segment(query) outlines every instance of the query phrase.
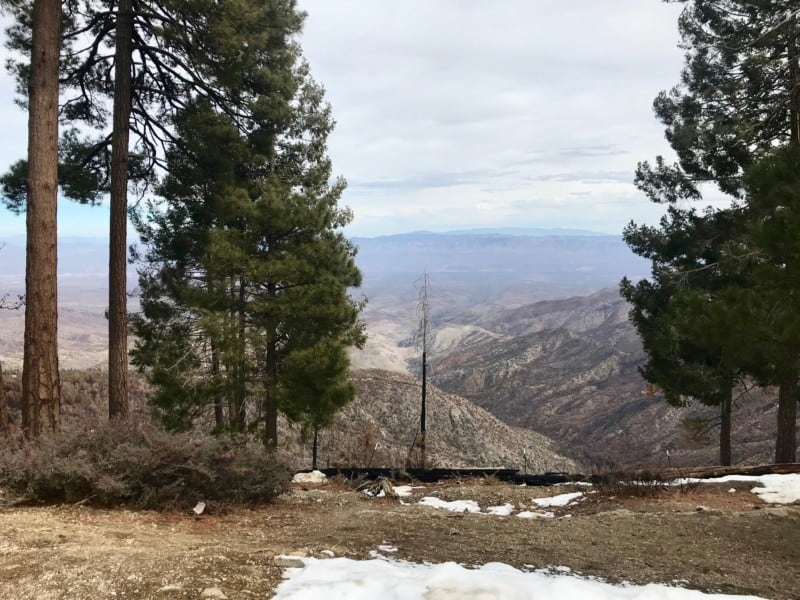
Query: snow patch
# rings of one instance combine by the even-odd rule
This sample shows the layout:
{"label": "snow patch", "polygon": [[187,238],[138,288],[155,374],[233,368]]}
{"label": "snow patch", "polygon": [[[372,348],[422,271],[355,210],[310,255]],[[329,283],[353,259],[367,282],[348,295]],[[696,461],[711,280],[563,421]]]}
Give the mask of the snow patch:
{"label": "snow patch", "polygon": [[420,505],[429,506],[435,508],[449,510],[449,511],[463,513],[463,512],[476,513],[480,513],[481,510],[477,502],[470,500],[445,501],[435,497],[427,496],[421,499],[419,503]]}
{"label": "snow patch", "polygon": [[570,493],[566,493],[550,497],[532,499],[533,503],[540,507],[566,506],[572,502],[584,496],[584,492],[574,492]]}
{"label": "snow patch", "polygon": [[514,505],[510,503],[506,503],[498,506],[491,506],[486,509],[485,513],[490,515],[499,516],[507,516],[511,515],[514,510]]}
{"label": "snow patch", "polygon": [[674,483],[678,485],[684,485],[688,483],[723,483],[738,482],[757,483],[761,485],[751,489],[751,492],[759,496],[764,502],[774,504],[790,504],[800,501],[800,474],[767,474],[758,476],[740,475],[730,475],[718,478],[699,479],[689,478],[678,480]]}
{"label": "snow patch", "polygon": [[321,560],[306,557],[304,568],[295,570],[277,589],[275,600],[314,600],[320,598],[359,600],[372,600],[379,598],[386,600],[460,600],[466,598],[489,600],[530,600],[548,598],[568,600],[708,600],[715,598],[730,600],[759,600],[752,596],[734,596],[711,594],[658,584],[616,586],[601,581],[576,577],[565,568],[558,574],[535,572],[523,572],[503,563],[489,563],[474,569],[467,569],[451,562],[434,565],[426,565],[386,559],[359,561],[343,558]]}

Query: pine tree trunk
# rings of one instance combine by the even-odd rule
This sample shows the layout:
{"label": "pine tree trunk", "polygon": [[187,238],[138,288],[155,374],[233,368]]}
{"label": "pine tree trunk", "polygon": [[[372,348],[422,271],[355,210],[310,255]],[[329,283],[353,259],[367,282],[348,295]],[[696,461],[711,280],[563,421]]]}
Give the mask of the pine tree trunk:
{"label": "pine tree trunk", "polygon": [[8,407],[5,394],[5,388],[3,376],[2,363],[0,363],[0,437],[7,437],[9,432],[9,420]]}
{"label": "pine tree trunk", "polygon": [[244,432],[246,425],[246,342],[245,338],[246,332],[246,326],[244,310],[244,303],[246,292],[244,279],[240,276],[232,278],[230,290],[231,305],[230,314],[231,323],[235,323],[234,342],[234,348],[235,352],[233,362],[228,371],[230,382],[228,400],[229,426],[232,432]]}
{"label": "pine tree trunk", "polygon": [[783,375],[779,381],[779,393],[777,419],[777,429],[775,463],[794,463],[796,459],[796,425],[797,403],[797,373]]}
{"label": "pine tree trunk", "polygon": [[246,358],[246,331],[245,308],[246,291],[244,279],[240,278],[238,291],[237,334],[238,338],[237,343],[236,376],[234,396],[235,396],[235,413],[232,417],[232,427],[234,431],[240,432],[244,432],[246,425],[246,375],[247,371]]}
{"label": "pine tree trunk", "polygon": [[[277,336],[274,326],[268,325],[265,364],[265,371],[267,381],[263,404],[263,410],[265,422],[264,436],[263,440],[266,447],[270,449],[277,449],[277,383],[278,373]],[[274,302],[276,294],[276,287],[274,283],[267,283],[267,294],[270,302]]]}
{"label": "pine tree trunk", "polygon": [[274,332],[270,331],[268,334],[269,339],[267,343],[265,368],[267,381],[264,397],[263,408],[265,423],[264,436],[263,440],[266,447],[271,449],[277,448],[277,400],[276,396],[277,386],[277,347]]}
{"label": "pine tree trunk", "polygon": [[[219,350],[214,339],[210,339],[211,365],[211,376],[214,382],[214,407],[215,425],[217,431],[222,431],[225,426],[224,416],[223,397],[219,390],[220,372],[220,361]],[[211,275],[206,269],[206,288],[209,296],[216,297],[215,294],[219,291]],[[207,256],[205,260],[210,261],[210,257]]]}
{"label": "pine tree trunk", "polygon": [[[220,431],[224,428],[225,423],[224,420],[223,399],[219,392],[220,391],[215,391],[214,400],[214,410],[216,430]],[[215,382],[215,389],[220,377],[220,367],[219,352],[212,340],[211,347],[211,353],[212,361],[211,368],[212,372],[211,375]]]}
{"label": "pine tree trunk", "polygon": [[312,469],[315,470],[318,468],[318,441],[319,427],[315,426],[314,429],[312,448]]}
{"label": "pine tree trunk", "polygon": [[[797,43],[793,37],[787,47],[787,58],[789,73],[788,89],[789,95],[790,144],[795,145],[800,143],[800,66],[798,63],[798,52]],[[791,18],[792,24],[797,28],[797,18],[794,14]]]}
{"label": "pine tree trunk", "polygon": [[127,266],[127,206],[130,116],[131,110],[131,47],[133,31],[132,0],[118,0],[115,57],[115,77],[112,144],[109,274],[109,418],[127,418],[129,409],[128,396],[127,298],[126,270]]}
{"label": "pine tree trunk", "polygon": [[26,439],[33,439],[45,431],[57,431],[60,419],[60,387],[57,344],[57,226],[58,92],[61,3],[57,0],[35,0],[33,8],[31,71],[29,102],[28,158],[29,164],[27,205],[26,296],[23,372],[22,377],[22,427]]}
{"label": "pine tree trunk", "polygon": [[720,447],[720,465],[725,466],[731,465],[732,458],[731,443],[732,409],[732,389],[730,386],[725,388],[725,396],[721,403]]}

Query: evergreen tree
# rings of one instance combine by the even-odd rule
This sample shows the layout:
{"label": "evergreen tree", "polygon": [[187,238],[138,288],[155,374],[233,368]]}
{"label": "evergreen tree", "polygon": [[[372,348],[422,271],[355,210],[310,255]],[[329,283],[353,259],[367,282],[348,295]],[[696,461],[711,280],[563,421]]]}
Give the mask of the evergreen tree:
{"label": "evergreen tree", "polygon": [[[703,183],[712,184],[735,200],[744,197],[744,173],[777,145],[800,143],[800,72],[798,61],[800,13],[794,0],[675,0],[687,5],[678,21],[686,58],[680,84],[668,92],[661,92],[653,104],[656,114],[666,128],[666,136],[679,161],[671,166],[660,156],[654,164],[639,163],[635,183],[652,201],[669,203],[702,199]],[[728,302],[740,302],[738,328],[744,323],[769,325],[758,313],[742,318],[746,311],[764,308],[744,301],[745,295],[729,290],[727,294],[715,293],[717,300],[724,295]],[[776,462],[792,462],[795,456],[794,448],[790,453],[788,440],[794,429],[786,419],[778,419]],[[791,392],[798,382],[775,381],[782,388],[779,393],[780,414],[788,414]],[[708,317],[722,327],[734,307],[716,301],[707,305],[707,309],[722,311]],[[703,287],[710,282],[699,280],[692,293],[699,297],[712,291]],[[717,246],[736,245],[742,240],[721,238]],[[742,274],[744,266],[727,266],[729,272]],[[760,337],[767,345],[770,336],[765,334]],[[743,361],[754,367],[754,362],[742,357]],[[628,231],[633,232],[637,227],[631,223]],[[740,210],[734,205],[732,215]]]}
{"label": "evergreen tree", "polygon": [[[228,115],[216,113],[210,103],[198,103],[178,119],[176,148],[168,154],[169,174],[160,190],[164,203],[136,221],[147,247],[140,276],[143,313],[133,324],[138,338],[133,360],[161,389],[156,400],[167,422],[184,426],[213,404],[218,425],[243,432],[257,414],[264,441],[271,448],[277,443],[277,414],[280,407],[292,419],[325,421],[330,413],[352,397],[346,382],[347,362],[344,347],[363,343],[363,328],[357,317],[361,306],[348,296],[348,288],[360,286],[360,274],[354,264],[355,249],[339,231],[350,219],[350,212],[336,206],[345,182],[331,179],[331,166],[326,150],[326,138],[332,127],[330,108],[324,104],[323,95],[296,54],[284,67],[295,83],[288,113],[266,111],[257,129],[242,133]],[[227,420],[221,416],[227,406]]]}
{"label": "evergreen tree", "polygon": [[[220,429],[244,430],[244,406],[236,403],[234,391],[243,388],[245,372],[234,358],[240,357],[244,342],[236,334],[239,256],[226,259],[226,245],[217,241],[222,237],[233,237],[242,221],[236,204],[239,197],[248,202],[248,146],[236,128],[204,102],[187,108],[176,120],[176,135],[181,147],[170,150],[167,156],[170,171],[157,192],[166,200],[163,206],[153,203],[147,214],[135,213],[134,221],[146,250],[140,261],[139,281],[142,313],[134,316],[132,324],[137,338],[132,360],[141,369],[146,369],[157,390],[153,402],[166,424],[173,428],[187,428],[210,404],[215,407],[216,426]],[[227,405],[228,420],[223,416],[223,404]]]}
{"label": "evergreen tree", "polygon": [[680,84],[669,91],[661,92],[654,101],[655,114],[665,126],[665,136],[679,159],[677,164],[669,165],[659,156],[654,166],[646,162],[640,163],[636,176],[636,184],[655,202],[673,202],[683,199],[696,200],[701,198],[701,182],[713,183],[723,192],[735,198],[742,197],[744,172],[760,157],[777,145],[800,142],[800,105],[798,59],[800,17],[795,0],[665,0],[686,4],[679,21],[681,45],[686,51]]}
{"label": "evergreen tree", "polygon": [[748,344],[758,354],[752,358],[751,372],[764,384],[779,385],[778,426],[779,435],[776,444],[776,462],[794,462],[797,444],[796,431],[797,403],[800,399],[798,380],[800,376],[800,299],[797,294],[800,277],[800,157],[800,146],[793,144],[775,150],[760,160],[748,170],[745,180],[749,226],[747,244],[735,249],[734,259],[746,265],[758,285],[739,289],[739,300],[758,321],[755,337]]}
{"label": "evergreen tree", "polygon": [[[207,0],[178,1],[174,0],[72,0],[65,3],[63,46],[61,54],[62,118],[78,126],[69,127],[62,138],[60,178],[64,195],[80,201],[96,203],[102,194],[110,192],[111,209],[109,284],[109,412],[111,417],[127,415],[126,238],[127,178],[147,185],[162,162],[164,148],[175,138],[169,125],[172,117],[197,95],[210,100],[219,111],[228,114],[241,128],[252,127],[254,116],[274,108],[268,98],[278,95],[287,81],[271,77],[270,65],[293,51],[290,35],[299,31],[303,16],[296,9],[294,0],[230,0],[226,2]],[[30,46],[30,0],[8,2],[16,18],[9,32],[9,46],[17,51]],[[16,163],[2,181],[13,207],[19,211],[27,194],[23,182],[28,163]],[[30,68],[25,62],[11,63],[21,90],[26,89]],[[108,132],[108,98],[113,100],[113,129]],[[98,131],[94,136],[78,133],[88,128]],[[129,151],[129,133],[133,134],[133,155]]]}
{"label": "evergreen tree", "polygon": [[634,252],[652,260],[652,277],[635,285],[625,278],[621,284],[621,293],[632,305],[630,317],[642,339],[648,360],[639,370],[647,381],[660,386],[670,404],[683,405],[691,397],[704,404],[720,406],[720,464],[731,464],[731,421],[733,388],[744,370],[745,360],[741,351],[745,335],[731,293],[745,285],[744,277],[725,270],[722,259],[726,242],[741,225],[741,215],[736,211],[708,211],[703,214],[671,206],[658,228],[629,226],[623,236]]}
{"label": "evergreen tree", "polygon": [[60,383],[57,346],[57,227],[56,218],[57,207],[58,65],[61,5],[57,0],[35,0],[31,16],[32,38],[30,49],[30,87],[28,103],[28,157],[27,184],[29,203],[26,219],[27,240],[26,255],[26,296],[22,390],[22,427],[26,439],[32,439],[44,432],[57,430],[60,420]]}

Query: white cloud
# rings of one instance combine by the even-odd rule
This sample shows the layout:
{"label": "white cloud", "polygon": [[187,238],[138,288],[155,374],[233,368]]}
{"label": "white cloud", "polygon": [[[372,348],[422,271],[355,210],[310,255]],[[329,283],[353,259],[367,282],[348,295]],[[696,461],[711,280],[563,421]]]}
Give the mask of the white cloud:
{"label": "white cloud", "polygon": [[[505,0],[499,3],[474,0],[336,0],[299,0],[308,17],[301,41],[315,78],[325,86],[338,125],[329,142],[335,170],[350,181],[342,202],[352,207],[357,218],[349,231],[361,235],[420,229],[437,230],[486,226],[560,226],[619,232],[628,220],[654,221],[664,210],[649,203],[631,184],[636,163],[670,151],[650,107],[656,94],[678,82],[683,54],[676,48],[679,5],[637,0]],[[0,145],[0,171],[22,155],[26,146],[26,116],[12,101],[14,84],[4,72],[0,77],[0,103],[5,129]]]}
{"label": "white cloud", "polygon": [[678,6],[632,0],[574,1],[567,3],[521,0],[492,3],[464,0],[411,1],[400,4],[367,0],[338,1],[300,0],[309,14],[302,43],[315,77],[325,85],[339,125],[330,142],[335,168],[351,181],[343,201],[355,210],[354,232],[363,233],[392,231],[401,227],[437,229],[486,225],[581,226],[618,232],[629,219],[649,220],[664,211],[652,206],[631,185],[635,163],[669,151],[650,107],[656,93],[677,83],[683,55],[676,47]]}

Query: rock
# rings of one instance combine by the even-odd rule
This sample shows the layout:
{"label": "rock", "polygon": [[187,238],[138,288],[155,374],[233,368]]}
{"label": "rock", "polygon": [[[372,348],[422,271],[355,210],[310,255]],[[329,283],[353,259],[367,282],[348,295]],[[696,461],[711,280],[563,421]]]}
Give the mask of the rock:
{"label": "rock", "polygon": [[302,568],[306,565],[301,557],[281,555],[274,558],[274,564],[279,567],[284,568]]}
{"label": "rock", "polygon": [[221,589],[216,587],[211,587],[209,588],[205,588],[200,595],[201,599],[210,599],[227,600],[227,597]]}
{"label": "rock", "polygon": [[193,509],[192,509],[195,515],[200,516],[204,512],[206,507],[206,503],[201,501],[199,501]]}
{"label": "rock", "polygon": [[293,483],[320,484],[327,482],[327,476],[319,470],[315,470],[310,472],[303,472],[295,474],[292,480]]}
{"label": "rock", "polygon": [[168,584],[163,586],[156,591],[159,593],[177,591],[182,591],[183,589],[182,584]]}

